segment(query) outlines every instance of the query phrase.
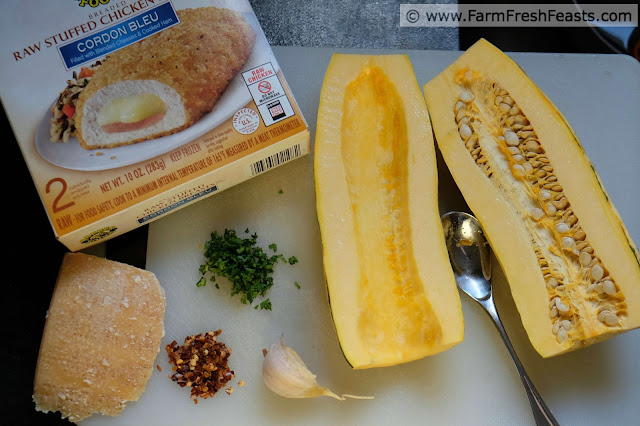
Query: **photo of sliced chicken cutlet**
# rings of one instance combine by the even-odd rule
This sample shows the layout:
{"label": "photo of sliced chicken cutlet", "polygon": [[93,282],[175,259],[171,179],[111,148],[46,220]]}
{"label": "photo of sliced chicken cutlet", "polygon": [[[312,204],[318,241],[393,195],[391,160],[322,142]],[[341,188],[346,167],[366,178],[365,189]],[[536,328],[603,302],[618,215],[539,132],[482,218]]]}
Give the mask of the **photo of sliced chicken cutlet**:
{"label": "photo of sliced chicken cutlet", "polygon": [[111,148],[157,138],[178,132],[191,126],[212,110],[232,80],[249,58],[255,39],[255,33],[240,13],[231,10],[212,7],[178,10],[180,23],[110,55],[94,68],[90,79],[77,98],[73,118],[79,142],[84,149]]}

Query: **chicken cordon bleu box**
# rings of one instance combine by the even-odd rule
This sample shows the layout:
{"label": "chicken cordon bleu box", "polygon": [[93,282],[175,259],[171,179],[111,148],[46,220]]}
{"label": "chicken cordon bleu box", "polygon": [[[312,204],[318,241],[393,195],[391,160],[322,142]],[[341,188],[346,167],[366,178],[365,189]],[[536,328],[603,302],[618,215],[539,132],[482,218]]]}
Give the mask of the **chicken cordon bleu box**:
{"label": "chicken cordon bleu box", "polygon": [[3,0],[0,4],[0,97],[57,238],[73,251],[107,240],[309,153],[309,130],[248,1],[243,0],[42,0]]}

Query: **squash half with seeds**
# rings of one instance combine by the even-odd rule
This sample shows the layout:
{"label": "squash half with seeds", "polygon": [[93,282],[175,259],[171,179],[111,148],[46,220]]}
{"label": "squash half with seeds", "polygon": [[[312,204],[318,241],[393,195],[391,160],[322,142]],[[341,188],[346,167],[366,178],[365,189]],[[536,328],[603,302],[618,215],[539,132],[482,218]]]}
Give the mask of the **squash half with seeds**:
{"label": "squash half with seeds", "polygon": [[446,251],[438,210],[436,160],[429,115],[407,55],[372,56],[335,54],[329,65],[322,88],[317,124],[314,163],[318,217],[322,236],[324,265],[333,319],[344,355],[353,368],[367,368],[393,365],[418,359],[444,350],[462,341],[464,327],[459,297]]}
{"label": "squash half with seeds", "polygon": [[637,251],[575,135],[564,118],[541,91],[511,59],[485,40],[480,40],[450,66],[423,87],[437,141],[446,163],[469,206],[480,221],[507,278],[524,326],[535,349],[545,358],[586,346],[640,326],[640,269]]}

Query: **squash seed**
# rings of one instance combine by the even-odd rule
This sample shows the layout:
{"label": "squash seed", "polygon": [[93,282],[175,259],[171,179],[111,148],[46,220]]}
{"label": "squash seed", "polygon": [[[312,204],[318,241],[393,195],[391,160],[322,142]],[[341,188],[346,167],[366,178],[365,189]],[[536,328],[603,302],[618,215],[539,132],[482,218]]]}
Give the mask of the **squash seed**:
{"label": "squash seed", "polygon": [[553,205],[559,210],[565,209],[569,204],[567,199],[563,197],[558,201],[553,201]]}
{"label": "squash seed", "polygon": [[594,252],[593,248],[591,248],[591,247],[587,245],[586,247],[585,245],[585,247],[581,249],[581,251],[591,254]]}
{"label": "squash seed", "polygon": [[580,253],[579,257],[579,261],[582,266],[586,266],[590,263],[592,258],[590,254],[584,251]]}
{"label": "squash seed", "polygon": [[568,337],[567,332],[564,328],[560,328],[557,335],[557,340],[558,338],[559,343],[563,343],[567,338]]}
{"label": "squash seed", "polygon": [[459,132],[462,137],[462,138],[466,140],[470,138],[472,134],[472,131],[469,125],[468,124],[464,124],[460,127],[460,131]]}
{"label": "squash seed", "polygon": [[608,310],[604,309],[597,315],[597,319],[602,322],[604,322],[605,316],[609,314],[611,312]]}
{"label": "squash seed", "polygon": [[578,243],[577,241],[577,249],[582,252],[583,251],[584,251],[588,244],[587,243],[583,241],[579,241]]}
{"label": "squash seed", "polygon": [[534,208],[531,212],[532,217],[536,220],[540,220],[544,216],[544,212],[543,210],[538,208]]}
{"label": "squash seed", "polygon": [[558,309],[559,313],[563,315],[569,312],[570,308],[560,301],[559,300],[556,304],[556,305]]}
{"label": "squash seed", "polygon": [[509,146],[508,149],[509,153],[513,155],[520,154],[520,149],[514,146]]}
{"label": "squash seed", "polygon": [[611,295],[615,295],[617,292],[617,290],[614,284],[611,280],[605,280],[603,283],[603,287],[606,294]]}
{"label": "squash seed", "polygon": [[596,281],[598,281],[602,279],[604,275],[604,271],[602,267],[598,264],[595,265],[591,267],[591,274],[592,278]]}
{"label": "squash seed", "polygon": [[546,212],[549,216],[554,216],[557,211],[556,207],[551,204],[552,203],[548,203],[545,208]]}
{"label": "squash seed", "polygon": [[566,236],[561,238],[561,240],[563,248],[571,248],[575,245],[575,241],[573,238]]}
{"label": "squash seed", "polygon": [[515,124],[528,125],[529,123],[528,118],[527,120],[525,116],[519,115],[515,117],[514,118],[514,122]]}
{"label": "squash seed", "polygon": [[520,163],[525,161],[525,159],[522,155],[518,154],[512,156],[512,159],[517,162]]}
{"label": "squash seed", "polygon": [[564,222],[558,222],[555,227],[558,232],[561,233],[567,233],[570,231],[570,227]]}
{"label": "squash seed", "polygon": [[504,137],[506,142],[509,146],[518,146],[520,142],[519,138],[518,137],[514,132],[509,130],[504,133]]}
{"label": "squash seed", "polygon": [[610,303],[606,302],[601,305],[601,309],[604,310],[612,311],[614,310],[614,306]]}
{"label": "squash seed", "polygon": [[466,103],[467,103],[471,102],[474,98],[474,95],[468,91],[466,90],[464,90],[460,93],[459,98],[459,99]]}
{"label": "squash seed", "polygon": [[519,164],[514,164],[512,167],[512,169],[514,176],[519,177],[525,175],[525,171],[526,172],[523,166]]}
{"label": "squash seed", "polygon": [[545,190],[541,190],[539,193],[541,199],[545,201],[551,198],[551,196],[550,192]]}
{"label": "squash seed", "polygon": [[539,143],[534,140],[528,140],[525,145],[525,149],[530,152],[539,153],[540,151],[540,147]]}
{"label": "squash seed", "polygon": [[499,106],[500,111],[504,113],[508,113],[509,112],[511,108],[508,104],[502,103]]}
{"label": "squash seed", "polygon": [[619,320],[618,316],[616,314],[612,313],[608,313],[604,318],[604,323],[609,326],[614,326],[618,324]]}

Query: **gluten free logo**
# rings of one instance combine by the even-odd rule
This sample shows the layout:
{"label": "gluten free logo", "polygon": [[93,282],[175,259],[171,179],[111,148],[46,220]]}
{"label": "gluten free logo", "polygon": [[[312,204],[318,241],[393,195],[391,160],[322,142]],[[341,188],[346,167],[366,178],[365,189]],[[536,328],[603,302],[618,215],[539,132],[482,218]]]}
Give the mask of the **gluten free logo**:
{"label": "gluten free logo", "polygon": [[93,8],[95,8],[101,5],[105,5],[109,3],[111,1],[109,0],[77,0],[75,1],[79,1],[79,6],[82,7],[89,6]]}

